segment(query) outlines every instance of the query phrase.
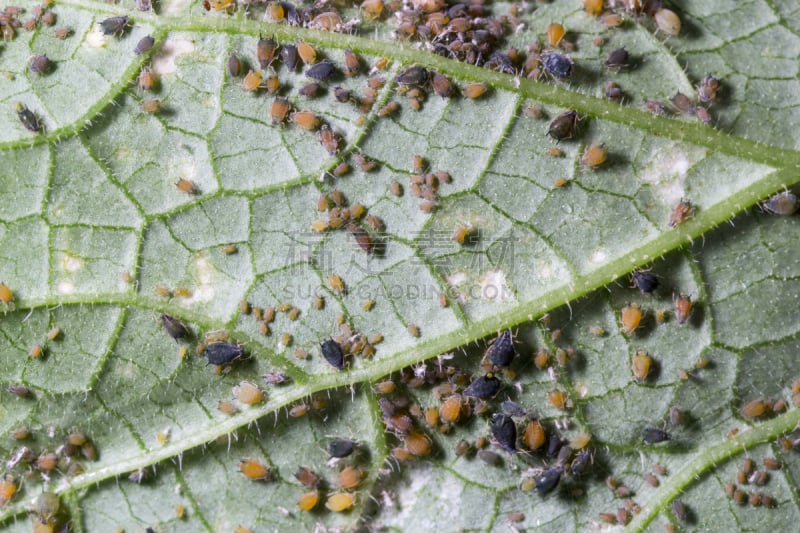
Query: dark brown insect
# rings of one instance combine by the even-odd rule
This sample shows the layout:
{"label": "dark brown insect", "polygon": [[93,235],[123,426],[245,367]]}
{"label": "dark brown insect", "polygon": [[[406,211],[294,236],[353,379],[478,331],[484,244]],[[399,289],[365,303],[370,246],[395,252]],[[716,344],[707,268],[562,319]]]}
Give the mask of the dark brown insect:
{"label": "dark brown insect", "polygon": [[345,59],[344,74],[349,77],[352,77],[358,74],[360,69],[360,62],[357,56],[351,49],[348,48],[344,50]]}
{"label": "dark brown insect", "polygon": [[140,39],[133,51],[135,55],[139,55],[148,52],[153,46],[155,42],[153,36],[148,35]]}
{"label": "dark brown insect", "polygon": [[432,79],[432,85],[435,93],[439,96],[443,98],[447,98],[451,96],[453,91],[453,85],[450,79],[443,75],[437,72],[433,72]]}
{"label": "dark brown insect", "polygon": [[630,58],[629,54],[625,48],[619,48],[612,51],[609,55],[605,62],[606,67],[613,68],[624,68],[630,66]]}
{"label": "dark brown insect", "polygon": [[375,243],[369,233],[358,226],[358,225],[352,223],[347,225],[347,229],[354,238],[361,249],[369,255],[374,252]]}
{"label": "dark brown insect", "polygon": [[295,71],[299,62],[299,58],[298,51],[296,46],[292,44],[286,44],[281,47],[280,54],[281,59],[286,67],[291,71]]}
{"label": "dark brown insect", "polygon": [[407,86],[422,86],[426,84],[428,80],[428,72],[424,67],[417,65],[406,68],[396,75],[395,81],[400,85]]}
{"label": "dark brown insect", "polygon": [[337,72],[338,72],[334,64],[330,61],[323,61],[316,64],[306,70],[306,76],[318,81],[326,81],[336,76]]}
{"label": "dark brown insect", "polygon": [[19,119],[25,128],[33,132],[39,132],[43,130],[43,127],[37,116],[25,106],[18,102],[16,105],[16,111]]}
{"label": "dark brown insect", "polygon": [[278,44],[274,39],[267,37],[260,37],[257,43],[257,59],[262,69],[266,69],[274,61],[278,48]]}
{"label": "dark brown insect", "polygon": [[227,60],[226,65],[227,72],[230,77],[238,77],[242,72],[242,66],[241,62],[235,52],[231,51],[229,55]]}
{"label": "dark brown insect", "polygon": [[683,200],[675,206],[670,214],[668,223],[669,227],[675,227],[691,217],[694,213],[694,208],[689,200]]}
{"label": "dark brown insect", "polygon": [[549,125],[547,133],[549,136],[557,141],[572,138],[577,128],[578,116],[577,112],[573,110],[568,110],[557,116]]}
{"label": "dark brown insect", "polygon": [[162,314],[160,317],[165,330],[176,342],[181,338],[190,337],[190,332],[187,326],[182,321],[167,314]]}
{"label": "dark brown insect", "polygon": [[104,20],[99,23],[102,33],[106,35],[111,35],[118,36],[123,33],[128,25],[129,20],[127,16],[116,16]]}

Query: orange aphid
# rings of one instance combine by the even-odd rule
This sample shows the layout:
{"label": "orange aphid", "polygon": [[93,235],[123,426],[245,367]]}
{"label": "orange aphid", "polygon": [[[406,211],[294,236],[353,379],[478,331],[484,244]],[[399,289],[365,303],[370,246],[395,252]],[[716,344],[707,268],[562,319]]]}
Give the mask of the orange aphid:
{"label": "orange aphid", "polygon": [[603,12],[604,6],[603,0],[583,0],[583,7],[587,14],[595,16],[599,15]]}
{"label": "orange aphid", "polygon": [[430,438],[423,434],[412,430],[404,439],[405,448],[412,454],[416,456],[428,456],[431,452],[431,442]]}
{"label": "orange aphid", "polygon": [[0,482],[0,508],[4,507],[13,497],[16,494],[18,487],[17,483],[11,475],[5,475]]}
{"label": "orange aphid", "polygon": [[0,302],[7,304],[12,302],[14,298],[11,289],[3,282],[0,286]]}
{"label": "orange aphid", "polygon": [[527,425],[524,431],[523,440],[528,448],[533,451],[538,449],[543,446],[546,440],[546,434],[541,424],[538,420],[532,420]]}
{"label": "orange aphid", "polygon": [[586,148],[581,158],[581,165],[584,167],[593,169],[603,164],[607,160],[608,150],[604,145],[592,144]]}
{"label": "orange aphid", "polygon": [[358,469],[351,466],[348,466],[339,473],[337,477],[337,484],[338,488],[347,490],[356,488],[360,483],[363,477],[364,473],[361,469]]}
{"label": "orange aphid", "polygon": [[193,181],[182,178],[175,184],[178,190],[187,194],[192,195],[196,195],[200,193],[199,189]]}
{"label": "orange aphid", "polygon": [[638,304],[632,303],[622,308],[621,312],[622,332],[629,335],[635,331],[639,326],[643,317],[643,313]]}
{"label": "orange aphid", "polygon": [[564,26],[558,23],[552,23],[547,26],[547,30],[548,42],[551,47],[557,47],[563,38],[566,32]]}
{"label": "orange aphid", "polygon": [[463,401],[461,395],[455,394],[446,399],[440,408],[439,413],[442,420],[449,423],[454,423],[459,420],[462,408]]}
{"label": "orange aphid", "polygon": [[691,297],[684,293],[680,293],[677,297],[674,297],[675,313],[676,318],[679,324],[683,324],[687,321],[692,309],[692,302]]}
{"label": "orange aphid", "polygon": [[557,409],[562,410],[566,410],[568,407],[568,400],[566,394],[560,390],[556,389],[548,392],[548,400],[551,405]]}
{"label": "orange aphid", "polygon": [[355,502],[355,495],[351,493],[335,493],[329,497],[325,505],[330,511],[337,512],[342,512],[351,508]]}
{"label": "orange aphid", "polygon": [[255,91],[259,89],[262,83],[262,74],[260,71],[256,71],[250,70],[243,80],[242,85],[243,90],[247,92],[251,92]]}
{"label": "orange aphid", "polygon": [[259,403],[264,400],[264,392],[256,385],[247,381],[243,381],[233,388],[234,397],[240,402],[247,405],[251,405]]}
{"label": "orange aphid", "polygon": [[638,351],[634,356],[632,362],[632,371],[636,380],[642,382],[647,380],[652,366],[652,360],[646,352],[642,351]]}
{"label": "orange aphid", "polygon": [[761,416],[770,412],[771,410],[771,404],[763,400],[753,400],[744,406],[741,410],[741,414],[746,417],[753,418]]}
{"label": "orange aphid", "polygon": [[254,480],[266,480],[269,478],[270,472],[269,468],[263,463],[254,459],[244,459],[240,461],[239,469],[242,474],[249,479]]}
{"label": "orange aphid", "polygon": [[297,506],[300,510],[305,511],[310,511],[315,508],[319,501],[319,492],[315,490],[304,494],[298,499]]}

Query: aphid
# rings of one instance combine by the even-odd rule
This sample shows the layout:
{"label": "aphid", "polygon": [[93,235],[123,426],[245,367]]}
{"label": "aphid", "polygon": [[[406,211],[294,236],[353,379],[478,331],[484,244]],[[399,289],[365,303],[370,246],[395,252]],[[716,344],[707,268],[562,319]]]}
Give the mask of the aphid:
{"label": "aphid", "polygon": [[29,356],[33,359],[37,359],[41,357],[43,352],[43,347],[39,344],[34,344],[32,348],[31,348],[29,352]]}
{"label": "aphid", "polygon": [[634,356],[632,360],[632,371],[636,380],[640,382],[646,381],[650,372],[652,364],[652,359],[646,352],[638,351]]}
{"label": "aphid", "polygon": [[244,350],[241,346],[225,342],[211,342],[205,346],[203,353],[209,364],[220,365],[224,365],[232,362],[244,356]]}
{"label": "aphid", "polygon": [[511,416],[523,417],[527,415],[527,410],[521,405],[511,400],[506,400],[501,403],[501,409],[507,414]]}
{"label": "aphid", "polygon": [[669,9],[662,8],[657,10],[654,16],[654,19],[657,25],[658,30],[663,32],[671,36],[675,36],[679,34],[681,29],[681,21],[677,14]]}
{"label": "aphid", "polygon": [[326,124],[324,124],[318,133],[318,138],[325,151],[331,156],[335,156],[339,151],[339,144],[340,140],[338,135]]}
{"label": "aphid", "polygon": [[398,181],[394,180],[392,180],[390,184],[390,190],[393,195],[397,197],[399,197],[403,196],[403,187]]}
{"label": "aphid", "polygon": [[344,370],[345,367],[344,356],[341,345],[332,339],[329,339],[321,343],[321,351],[323,356],[328,363],[339,370]]}
{"label": "aphid", "polygon": [[574,63],[569,57],[555,52],[546,52],[541,55],[543,61],[542,63],[546,72],[555,78],[563,80],[571,76]]}
{"label": "aphid", "polygon": [[516,353],[513,337],[510,330],[506,330],[499,334],[497,338],[492,343],[487,350],[486,355],[493,365],[500,367],[506,367],[510,366]]}
{"label": "aphid", "polygon": [[270,473],[270,469],[263,463],[254,459],[242,459],[239,464],[239,470],[244,476],[251,480],[257,480],[264,481],[269,479]]}
{"label": "aphid", "polygon": [[761,502],[764,507],[773,507],[776,505],[776,501],[773,497],[766,494],[762,494]]}
{"label": "aphid", "polygon": [[315,113],[304,111],[297,111],[299,112],[294,112],[289,115],[290,120],[297,126],[308,131],[314,131],[321,125],[321,120]]}
{"label": "aphid", "polygon": [[262,69],[265,69],[271,65],[275,58],[276,53],[278,49],[278,44],[274,39],[267,37],[260,37],[257,43],[257,59]]}
{"label": "aphid", "polygon": [[72,35],[73,31],[71,28],[67,27],[60,27],[55,29],[54,33],[57,38],[63,40],[67,38]]}
{"label": "aphid", "polygon": [[721,85],[718,79],[710,75],[703,78],[697,88],[698,98],[701,102],[706,103],[713,102],[717,98]]}
{"label": "aphid", "polygon": [[5,474],[0,481],[0,508],[4,507],[9,503],[16,493],[19,488],[17,482],[11,474]]}
{"label": "aphid", "polygon": [[431,441],[429,437],[423,433],[421,433],[411,430],[405,437],[403,441],[405,449],[413,455],[416,456],[428,456],[431,452]]}
{"label": "aphid", "polygon": [[628,51],[624,48],[619,48],[612,51],[608,56],[605,62],[605,66],[611,68],[624,68],[630,66],[630,57]]}
{"label": "aphid", "polygon": [[140,39],[133,51],[135,55],[139,55],[148,52],[153,46],[155,42],[153,36],[148,35]]}
{"label": "aphid", "polygon": [[490,429],[493,437],[499,446],[510,453],[516,453],[516,440],[517,436],[516,425],[511,417],[500,413],[495,413],[492,417],[490,425]]}
{"label": "aphid", "polygon": [[669,413],[669,418],[670,422],[674,427],[683,423],[683,413],[679,406],[671,406]]}
{"label": "aphid", "polygon": [[325,505],[331,512],[342,512],[350,509],[355,504],[355,495],[351,493],[334,493],[328,497]]}
{"label": "aphid", "polygon": [[271,68],[264,79],[263,87],[266,88],[269,94],[275,94],[279,91],[280,87],[280,81],[277,75]]}
{"label": "aphid", "polygon": [[242,69],[242,64],[235,52],[231,51],[228,57],[226,62],[226,66],[227,72],[230,77],[237,77],[241,75]]}
{"label": "aphid", "polygon": [[623,92],[619,85],[612,81],[607,81],[604,86],[604,93],[606,98],[615,101],[620,102],[624,96]]}
{"label": "aphid", "polygon": [[391,101],[377,111],[377,115],[381,117],[392,115],[400,109],[400,104],[395,101]]}
{"label": "aphid", "polygon": [[553,490],[559,483],[561,475],[565,469],[559,465],[545,470],[541,475],[536,478],[535,489],[540,496],[544,496]]}
{"label": "aphid", "polygon": [[741,412],[742,415],[749,418],[755,418],[771,412],[771,404],[765,400],[756,399],[748,403],[742,407]]}
{"label": "aphid", "polygon": [[49,341],[53,341],[60,337],[61,333],[62,333],[60,328],[56,326],[50,329],[47,334],[47,340]]}
{"label": "aphid", "polygon": [[434,93],[443,98],[447,98],[451,96],[453,91],[453,84],[449,78],[437,72],[433,72],[432,75],[431,81]]}
{"label": "aphid", "polygon": [[473,82],[469,83],[463,88],[462,93],[466,98],[472,99],[476,99],[480,97],[488,91],[488,87],[485,83],[479,82]]}
{"label": "aphid", "polygon": [[33,132],[38,132],[42,131],[43,127],[37,116],[25,106],[18,102],[16,105],[16,111],[19,119],[25,128]]}
{"label": "aphid", "polygon": [[341,277],[336,274],[330,274],[326,280],[328,286],[332,290],[337,294],[346,294],[346,289],[345,284]]}
{"label": "aphid", "polygon": [[314,509],[318,503],[320,495],[319,491],[315,490],[303,494],[298,500],[297,505],[298,509],[305,511],[310,511]]}
{"label": "aphid", "polygon": [[299,418],[304,416],[309,412],[310,407],[307,403],[302,403],[292,407],[289,411],[289,416],[293,418]]}
{"label": "aphid", "polygon": [[648,270],[635,270],[632,274],[633,285],[643,293],[652,293],[659,286],[658,278]]}
{"label": "aphid", "polygon": [[[353,161],[360,167],[363,172],[369,172],[377,168],[377,163],[369,159],[363,155],[359,153],[355,153],[353,156]],[[360,204],[354,204],[354,206],[351,206],[351,216],[356,205],[362,211],[361,214],[363,214],[363,206]],[[355,216],[352,218],[360,218],[360,214],[359,216]]]}
{"label": "aphid", "polygon": [[552,47],[557,47],[560,43],[564,37],[566,33],[564,26],[558,23],[552,23],[547,26],[546,30],[548,39],[548,44]]}
{"label": "aphid", "polygon": [[463,395],[483,399],[492,397],[499,391],[500,385],[500,381],[491,373],[486,374],[486,375],[479,377],[472,381],[468,387],[464,390]]}
{"label": "aphid", "polygon": [[403,70],[395,77],[395,81],[402,86],[423,86],[428,82],[429,72],[423,67],[418,65],[414,65]]}
{"label": "aphid", "polygon": [[36,460],[36,468],[42,471],[47,472],[54,470],[58,464],[58,456],[54,453],[41,453]]}
{"label": "aphid", "polygon": [[660,484],[658,478],[654,475],[650,473],[645,473],[647,474],[644,474],[643,478],[646,483],[652,487],[657,488]]}
{"label": "aphid", "polygon": [[233,394],[236,399],[243,404],[248,405],[253,405],[261,402],[264,398],[264,392],[256,385],[246,381],[242,381],[233,388]]}
{"label": "aphid", "polygon": [[129,21],[128,16],[117,16],[115,17],[111,17],[104,20],[99,23],[101,31],[105,35],[111,35],[118,36],[125,31]]}
{"label": "aphid", "polygon": [[42,54],[36,54],[31,56],[29,62],[29,68],[30,72],[37,74],[43,74],[47,73],[50,69],[51,64],[49,59],[46,55]]}
{"label": "aphid", "polygon": [[586,473],[586,469],[593,460],[592,454],[590,450],[581,450],[576,456],[570,464],[570,474],[575,477],[580,477]]}
{"label": "aphid", "polygon": [[673,514],[678,520],[682,522],[686,522],[688,515],[687,509],[685,505],[681,499],[674,499],[671,504],[671,509]]}
{"label": "aphid", "polygon": [[695,112],[695,108],[694,103],[688,96],[678,91],[670,100],[675,108],[681,113],[687,114],[691,114]]}
{"label": "aphid", "polygon": [[557,141],[572,138],[577,126],[578,118],[577,112],[573,110],[568,110],[557,116],[549,125],[547,133],[550,137]]}
{"label": "aphid", "polygon": [[684,293],[680,293],[677,297],[674,297],[675,313],[676,318],[679,324],[683,324],[686,323],[692,310],[692,302],[691,297]]}
{"label": "aphid", "polygon": [[643,429],[641,433],[642,439],[646,444],[654,444],[669,440],[671,439],[671,435],[664,430],[654,427],[648,426]]}
{"label": "aphid", "polygon": [[280,56],[282,61],[289,71],[295,71],[299,62],[298,50],[296,46],[292,44],[286,44],[282,46],[280,52]]}
{"label": "aphid", "polygon": [[571,407],[570,402],[566,394],[562,391],[558,389],[554,389],[547,394],[548,401],[553,407],[559,410],[565,410]]}
{"label": "aphid", "polygon": [[149,91],[154,89],[156,82],[155,76],[149,66],[144,66],[141,71],[137,79],[138,86],[141,91]]}
{"label": "aphid", "polygon": [[190,337],[190,332],[187,326],[182,321],[167,314],[162,314],[160,318],[165,331],[177,342],[179,338]]}
{"label": "aphid", "polygon": [[480,460],[489,465],[497,465],[501,462],[502,458],[497,454],[489,450],[480,450],[477,452],[477,456]]}
{"label": "aphid", "polygon": [[326,81],[336,76],[338,72],[334,64],[330,61],[326,60],[316,64],[306,70],[305,74],[310,78],[319,81]]}
{"label": "aphid", "polygon": [[695,115],[700,122],[707,125],[711,123],[713,119],[710,113],[706,108],[702,107],[698,107],[694,109]]}
{"label": "aphid", "polygon": [[643,317],[643,312],[637,303],[632,303],[622,308],[621,313],[622,332],[628,335],[632,334],[639,326]]}
{"label": "aphid", "polygon": [[592,144],[586,148],[580,160],[582,167],[593,169],[601,165],[607,160],[608,150],[603,144],[598,145],[596,144]]}
{"label": "aphid", "polygon": [[337,101],[341,103],[348,103],[351,99],[351,92],[348,90],[340,86],[336,86],[334,89],[334,96]]}
{"label": "aphid", "polygon": [[761,204],[762,208],[769,213],[778,215],[789,216],[797,212],[800,207],[800,203],[797,196],[793,193],[789,191],[785,191],[772,196]]}
{"label": "aphid", "polygon": [[343,458],[351,455],[358,445],[357,442],[349,439],[339,438],[333,438],[328,445],[328,453],[333,458]]}
{"label": "aphid", "polygon": [[420,331],[419,327],[415,324],[409,324],[407,328],[408,331],[411,336],[416,338],[420,336]]}
{"label": "aphid", "polygon": [[257,91],[262,85],[263,80],[262,76],[262,72],[250,70],[243,80],[242,85],[242,89],[246,92],[250,92]]}
{"label": "aphid", "polygon": [[348,77],[352,77],[358,74],[360,69],[360,62],[356,54],[350,49],[346,48],[344,51],[344,64],[345,62],[344,70],[344,74]]}
{"label": "aphid", "polygon": [[195,195],[200,194],[200,190],[193,181],[181,178],[175,185],[179,191],[183,192],[190,195]]}
{"label": "aphid", "polygon": [[20,398],[23,398],[31,394],[31,390],[27,386],[20,384],[12,384],[6,387],[7,392],[16,396]]}
{"label": "aphid", "polygon": [[445,400],[439,410],[439,416],[444,422],[452,424],[457,422],[460,418],[463,405],[463,400],[460,394],[453,394]]}
{"label": "aphid", "polygon": [[364,475],[364,471],[347,465],[342,471],[340,471],[337,477],[337,487],[341,489],[350,490],[356,488],[360,483]]}
{"label": "aphid", "polygon": [[583,0],[583,8],[587,14],[594,16],[600,15],[603,11],[604,7],[604,0]]}
{"label": "aphid", "polygon": [[278,125],[283,123],[286,119],[289,113],[290,109],[289,101],[285,98],[278,97],[272,102],[270,110],[272,125]]}
{"label": "aphid", "polygon": [[160,99],[147,99],[142,101],[140,105],[140,109],[144,112],[152,114],[160,111],[162,107],[162,103]]}
{"label": "aphid", "polygon": [[301,41],[296,44],[298,54],[304,63],[308,65],[315,64],[317,60],[317,53],[315,49],[310,45],[305,42]]}

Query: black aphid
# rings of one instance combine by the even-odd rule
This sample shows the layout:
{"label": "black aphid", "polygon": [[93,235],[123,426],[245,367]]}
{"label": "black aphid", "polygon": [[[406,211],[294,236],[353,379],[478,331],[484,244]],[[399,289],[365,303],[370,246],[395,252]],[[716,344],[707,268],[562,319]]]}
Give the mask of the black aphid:
{"label": "black aphid", "polygon": [[577,112],[573,110],[568,110],[556,117],[549,125],[547,133],[550,137],[558,141],[565,139],[572,138],[577,126],[578,116]]}
{"label": "black aphid", "polygon": [[113,35],[117,36],[122,33],[123,33],[128,24],[129,20],[127,16],[118,16],[116,17],[111,17],[100,22],[99,24],[102,32],[106,35]]}
{"label": "black aphid", "polygon": [[516,426],[512,418],[504,414],[496,413],[492,417],[490,427],[493,437],[499,446],[510,453],[516,452],[516,443],[517,433]]}
{"label": "black aphid", "polygon": [[463,395],[483,399],[493,397],[498,391],[500,387],[500,382],[493,374],[489,373],[476,379],[465,389]]}
{"label": "black aphid", "polygon": [[650,444],[654,444],[669,440],[671,439],[671,435],[667,431],[654,427],[650,427],[648,426],[643,429],[641,433],[642,438],[645,443]]}
{"label": "black aphid", "polygon": [[331,457],[336,458],[343,458],[351,455],[357,446],[357,442],[347,439],[335,438],[328,444],[328,452]]}
{"label": "black aphid", "polygon": [[225,342],[214,342],[205,346],[204,355],[207,359],[209,364],[220,365],[228,364],[244,355],[244,350],[241,346]]}
{"label": "black aphid", "polygon": [[19,119],[25,128],[33,132],[40,132],[42,129],[42,125],[37,116],[21,103],[17,103],[16,107],[16,111]]}
{"label": "black aphid", "polygon": [[292,44],[286,44],[281,48],[280,53],[281,59],[286,67],[291,71],[295,70],[298,64],[298,54],[297,47]]}
{"label": "black aphid", "polygon": [[501,407],[504,412],[509,415],[512,416],[522,417],[527,415],[527,410],[521,405],[511,400],[506,400],[501,403]]}
{"label": "black aphid", "polygon": [[554,52],[547,52],[542,54],[543,64],[546,72],[552,76],[559,79],[565,79],[571,76],[573,65],[572,60],[567,56]]}
{"label": "black aphid", "polygon": [[652,273],[646,270],[637,270],[632,273],[633,283],[642,293],[651,293],[659,286],[658,278]]}
{"label": "black aphid", "polygon": [[551,433],[548,437],[546,453],[546,457],[556,457],[561,449],[564,443],[560,436]]}
{"label": "black aphid", "polygon": [[241,74],[242,70],[242,65],[240,60],[235,52],[231,51],[228,57],[226,64],[227,72],[230,77],[237,77]]}
{"label": "black aphid", "polygon": [[621,68],[628,67],[630,58],[629,54],[625,48],[619,48],[612,51],[609,55],[605,62],[605,65],[610,68]]}
{"label": "black aphid", "polygon": [[134,54],[139,55],[147,52],[153,47],[154,43],[154,38],[148,34],[139,41],[134,49]]}
{"label": "black aphid", "polygon": [[487,354],[491,363],[499,367],[506,367],[511,364],[515,355],[515,350],[513,338],[510,330],[506,330],[498,335],[498,336],[488,348]]}
{"label": "black aphid", "polygon": [[332,78],[337,75],[337,69],[331,61],[323,61],[312,66],[306,70],[306,76],[307,76],[318,81],[325,81]]}
{"label": "black aphid", "polygon": [[321,352],[326,361],[337,369],[342,370],[345,368],[344,359],[344,355],[341,347],[337,342],[332,339],[329,339],[321,343]]}
{"label": "black aphid", "polygon": [[477,453],[477,457],[485,463],[492,466],[497,465],[501,460],[501,456],[489,450],[479,450]]}
{"label": "black aphid", "polygon": [[560,465],[546,470],[537,478],[534,487],[537,492],[542,496],[547,494],[553,490],[558,484],[564,469]]}
{"label": "black aphid", "polygon": [[162,314],[160,317],[164,328],[169,335],[176,341],[181,338],[190,337],[190,332],[187,326],[182,321],[167,314]]}
{"label": "black aphid", "polygon": [[414,65],[403,70],[396,76],[395,80],[399,85],[414,86],[420,86],[425,85],[428,81],[428,71],[422,66]]}
{"label": "black aphid", "polygon": [[570,474],[574,477],[579,477],[585,474],[587,468],[592,461],[592,453],[588,450],[583,450],[579,452],[570,465]]}

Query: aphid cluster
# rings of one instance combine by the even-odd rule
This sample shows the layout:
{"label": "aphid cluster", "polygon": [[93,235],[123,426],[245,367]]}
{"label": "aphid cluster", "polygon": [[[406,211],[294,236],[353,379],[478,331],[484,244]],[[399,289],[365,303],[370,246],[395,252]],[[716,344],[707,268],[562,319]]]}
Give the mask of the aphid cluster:
{"label": "aphid cluster", "polygon": [[[27,32],[31,32],[43,26],[52,27],[56,22],[56,14],[50,9],[54,3],[48,0],[44,0],[41,4],[33,6],[30,10],[30,17],[23,19],[22,17],[26,14],[26,10],[20,7],[11,5],[4,7],[0,15],[0,32],[4,41],[9,41],[15,39],[17,32],[21,29]],[[55,35],[58,36],[57,29]]]}
{"label": "aphid cluster", "polygon": [[[427,163],[423,157],[419,155],[415,155],[412,162],[412,173],[409,179],[409,190],[412,195],[422,200],[419,205],[420,210],[426,213],[431,213],[437,206],[439,201],[438,192],[441,184],[447,184],[451,183],[452,179],[449,173],[439,170],[433,172],[429,171]],[[466,232],[463,239],[466,240]],[[458,240],[457,235],[453,236]]]}
{"label": "aphid cluster", "polygon": [[[383,252],[383,241],[378,237],[379,233],[384,227],[383,222],[374,215],[366,215],[367,210],[363,205],[356,203],[349,205],[344,195],[339,191],[335,190],[321,195],[317,203],[317,211],[328,213],[328,220],[315,220],[311,225],[312,231],[319,233],[332,230],[346,229],[359,248],[369,255]],[[340,290],[332,287],[337,292],[343,292],[343,286]]]}

